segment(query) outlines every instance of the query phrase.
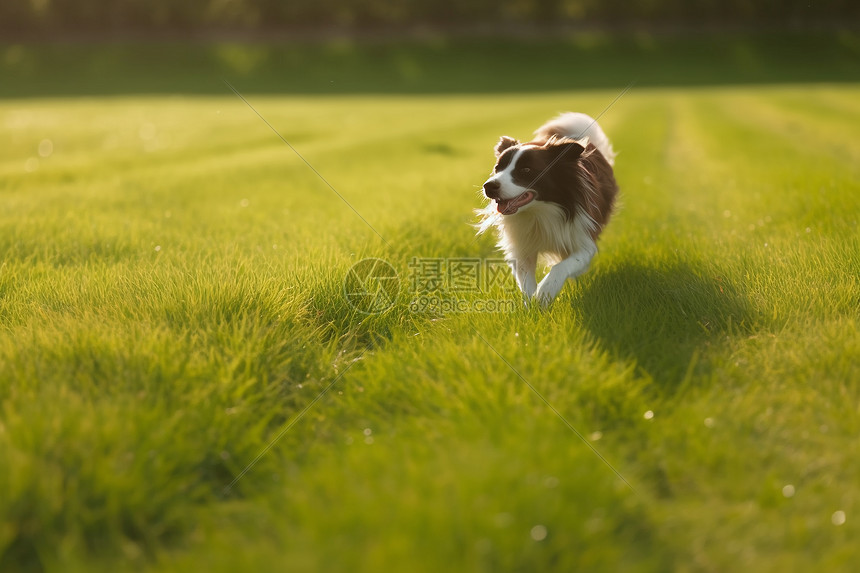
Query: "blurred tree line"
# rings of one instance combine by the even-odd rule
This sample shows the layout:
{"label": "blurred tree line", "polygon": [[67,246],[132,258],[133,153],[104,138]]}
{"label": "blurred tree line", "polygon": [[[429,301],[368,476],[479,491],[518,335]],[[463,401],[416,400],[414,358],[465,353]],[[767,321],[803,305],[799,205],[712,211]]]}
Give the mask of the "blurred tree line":
{"label": "blurred tree line", "polygon": [[468,27],[491,24],[589,24],[606,26],[636,23],[656,26],[706,24],[749,25],[801,25],[813,22],[837,22],[856,25],[860,19],[860,3],[855,0],[463,0],[447,3],[436,0],[0,0],[0,32],[27,33],[53,32],[258,31],[342,29],[347,30],[376,29],[396,29],[402,26]]}

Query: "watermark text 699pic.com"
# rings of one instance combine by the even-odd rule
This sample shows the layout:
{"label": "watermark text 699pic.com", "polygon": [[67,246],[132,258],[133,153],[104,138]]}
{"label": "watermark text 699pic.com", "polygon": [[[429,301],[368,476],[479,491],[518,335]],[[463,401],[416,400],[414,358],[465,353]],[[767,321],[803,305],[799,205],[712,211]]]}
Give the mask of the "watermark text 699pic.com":
{"label": "watermark text 699pic.com", "polygon": [[518,290],[512,276],[508,262],[503,259],[413,257],[408,264],[406,280],[402,280],[394,266],[387,261],[375,258],[362,259],[351,267],[344,278],[343,289],[344,297],[351,306],[362,313],[375,314],[385,312],[399,302],[402,294],[410,312],[432,314],[512,312],[519,303]]}

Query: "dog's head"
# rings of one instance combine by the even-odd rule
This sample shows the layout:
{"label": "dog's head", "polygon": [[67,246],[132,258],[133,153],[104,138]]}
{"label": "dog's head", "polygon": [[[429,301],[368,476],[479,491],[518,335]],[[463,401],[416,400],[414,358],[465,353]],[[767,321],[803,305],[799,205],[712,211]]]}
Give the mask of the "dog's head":
{"label": "dog's head", "polygon": [[514,139],[506,136],[501,138],[495,148],[496,164],[493,173],[483,186],[485,196],[495,201],[497,211],[503,215],[511,215],[522,209],[527,208],[534,200],[554,202],[567,207],[566,192],[578,161],[588,143],[567,139],[551,139],[546,142],[522,144]]}

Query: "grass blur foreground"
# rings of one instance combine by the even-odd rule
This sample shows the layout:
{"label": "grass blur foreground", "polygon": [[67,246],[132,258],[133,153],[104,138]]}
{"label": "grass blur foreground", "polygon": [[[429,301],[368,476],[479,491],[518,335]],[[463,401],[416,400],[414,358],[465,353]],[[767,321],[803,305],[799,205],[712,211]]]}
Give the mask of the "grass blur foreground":
{"label": "grass blur foreground", "polygon": [[[361,45],[345,57],[335,45],[315,52],[317,75],[273,82],[238,51],[233,75],[219,67],[168,68],[179,96],[148,58],[157,47],[71,47],[102,57],[66,61],[58,48],[5,47],[0,153],[0,570],[41,571],[575,571],[850,570],[858,556],[860,391],[860,232],[860,94],[856,62],[856,37],[841,35],[815,69],[760,49],[756,38],[735,45],[736,65],[708,69],[700,63],[726,46],[708,38],[678,40],[671,51],[658,42],[635,87],[600,119],[619,153],[616,175],[625,197],[589,273],[566,288],[548,313],[526,308],[504,282],[456,295],[471,304],[440,313],[414,307],[416,264],[478,259],[485,266],[498,256],[489,237],[474,238],[472,214],[499,135],[526,137],[544,120],[563,109],[599,114],[631,78],[609,64],[602,80],[577,75],[577,57],[591,48],[572,44],[536,68],[526,59],[495,62],[490,42],[441,54],[458,73],[445,81],[446,61],[416,56],[381,72]],[[372,299],[371,312],[356,305],[350,271],[363,259],[380,259],[400,277],[397,290],[382,281],[356,299]],[[330,189],[221,80],[228,79],[331,185]],[[325,93],[326,70],[354,87]],[[498,78],[506,66],[507,90],[477,81]],[[647,70],[674,70],[663,87]],[[637,491],[627,486],[593,451],[598,451]],[[618,45],[597,49],[610,63]],[[518,90],[517,71],[534,80]]]}

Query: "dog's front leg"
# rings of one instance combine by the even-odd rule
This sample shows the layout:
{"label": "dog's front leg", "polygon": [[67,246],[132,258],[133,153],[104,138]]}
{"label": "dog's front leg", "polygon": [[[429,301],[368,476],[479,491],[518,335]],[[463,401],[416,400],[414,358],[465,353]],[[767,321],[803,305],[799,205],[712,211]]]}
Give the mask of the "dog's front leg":
{"label": "dog's front leg", "polygon": [[575,278],[582,274],[588,269],[590,262],[597,249],[582,249],[553,266],[537,287],[535,296],[542,306],[546,307],[551,303],[561,290],[568,278]]}
{"label": "dog's front leg", "polygon": [[537,289],[536,276],[537,255],[528,257],[520,257],[512,261],[511,264],[516,278],[517,284],[523,293],[527,301],[533,297]]}

